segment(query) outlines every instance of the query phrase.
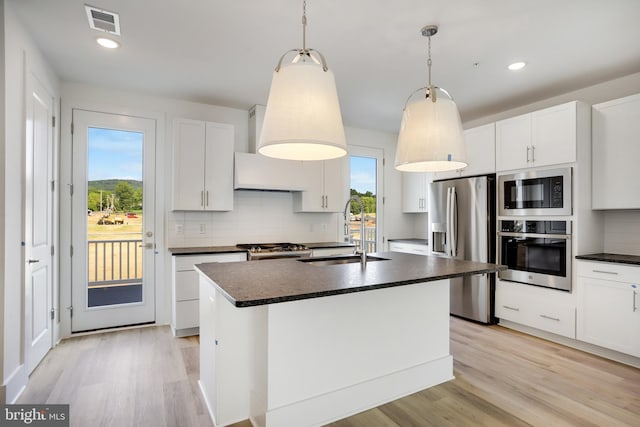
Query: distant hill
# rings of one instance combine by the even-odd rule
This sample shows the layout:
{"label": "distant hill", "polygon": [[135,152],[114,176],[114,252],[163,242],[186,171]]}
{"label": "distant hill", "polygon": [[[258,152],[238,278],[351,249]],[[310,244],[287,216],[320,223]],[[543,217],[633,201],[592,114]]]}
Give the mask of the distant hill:
{"label": "distant hill", "polygon": [[116,185],[120,182],[126,182],[130,184],[135,190],[142,189],[143,183],[144,182],[136,180],[118,179],[109,179],[107,180],[100,180],[88,181],[89,190],[100,190],[112,192],[115,190]]}

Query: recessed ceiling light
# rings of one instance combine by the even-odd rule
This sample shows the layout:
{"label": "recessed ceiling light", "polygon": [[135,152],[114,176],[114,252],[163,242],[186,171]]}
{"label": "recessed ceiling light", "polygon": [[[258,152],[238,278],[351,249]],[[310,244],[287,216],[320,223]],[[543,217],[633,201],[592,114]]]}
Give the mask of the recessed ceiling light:
{"label": "recessed ceiling light", "polygon": [[525,67],[527,65],[526,62],[520,61],[508,65],[508,69],[512,71],[516,71],[521,69]]}
{"label": "recessed ceiling light", "polygon": [[119,43],[111,39],[101,37],[96,39],[97,43],[102,46],[109,49],[114,49],[119,47],[120,45]]}

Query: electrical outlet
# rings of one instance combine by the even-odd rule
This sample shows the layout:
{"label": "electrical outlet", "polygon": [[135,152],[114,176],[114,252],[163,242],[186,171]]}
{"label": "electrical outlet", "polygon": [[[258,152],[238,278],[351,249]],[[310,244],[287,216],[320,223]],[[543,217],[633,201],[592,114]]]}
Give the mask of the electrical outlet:
{"label": "electrical outlet", "polygon": [[205,234],[206,232],[206,224],[200,224],[199,229],[200,234]]}
{"label": "electrical outlet", "polygon": [[183,234],[184,230],[184,228],[183,224],[179,223],[176,223],[175,226],[175,233],[178,234]]}

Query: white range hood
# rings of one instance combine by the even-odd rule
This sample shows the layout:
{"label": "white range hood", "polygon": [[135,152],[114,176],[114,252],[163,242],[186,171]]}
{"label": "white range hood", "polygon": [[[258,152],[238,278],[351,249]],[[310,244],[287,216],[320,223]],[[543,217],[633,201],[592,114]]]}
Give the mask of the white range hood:
{"label": "white range hood", "polygon": [[259,190],[282,191],[303,191],[307,189],[302,179],[303,169],[303,163],[300,161],[295,161],[275,159],[252,153],[235,152],[234,187],[237,190]]}
{"label": "white range hood", "polygon": [[235,190],[291,191],[303,191],[307,189],[303,179],[303,163],[299,161],[284,160],[271,158],[256,153],[256,148],[264,118],[265,106],[256,105],[249,110],[249,153],[235,152],[234,185]]}

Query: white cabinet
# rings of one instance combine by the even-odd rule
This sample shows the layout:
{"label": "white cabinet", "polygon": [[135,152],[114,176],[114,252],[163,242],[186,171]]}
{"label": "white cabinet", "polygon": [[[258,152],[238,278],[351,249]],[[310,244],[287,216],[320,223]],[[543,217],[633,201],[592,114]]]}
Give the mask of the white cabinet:
{"label": "white cabinet", "polygon": [[215,426],[224,426],[239,422],[247,418],[250,392],[249,377],[249,360],[252,355],[249,338],[251,316],[247,315],[252,308],[236,308],[226,300],[209,280],[199,277],[200,296],[199,307],[201,324],[200,333],[200,360],[199,364],[200,378],[200,387],[208,409]]}
{"label": "white cabinet", "polygon": [[344,180],[344,173],[347,156],[341,158],[322,161],[306,161],[302,162],[302,172],[301,176],[292,176],[292,179],[299,180],[305,183],[305,191],[294,193],[294,211],[299,212],[343,212],[346,194],[346,190]]}
{"label": "white cabinet", "polygon": [[578,267],[578,296],[579,300],[577,322],[577,339],[586,342],[634,356],[640,357],[640,289],[640,267],[629,266],[620,264],[585,261],[577,261]]}
{"label": "white cabinet", "polygon": [[184,119],[175,119],[173,123],[173,210],[218,211],[226,211],[233,210],[233,169],[234,129],[232,125]]}
{"label": "white cabinet", "polygon": [[496,169],[495,152],[495,122],[490,124],[468,129],[464,131],[464,136],[466,155],[468,166],[459,170],[444,172],[437,172],[433,174],[433,180],[472,176],[486,174],[495,173]]}
{"label": "white cabinet", "polygon": [[410,242],[389,241],[389,251],[409,253],[419,255],[430,255],[430,249],[428,244],[409,243]]}
{"label": "white cabinet", "polygon": [[402,211],[405,213],[423,213],[428,212],[428,183],[431,182],[431,174],[424,173],[404,172],[402,174]]}
{"label": "white cabinet", "polygon": [[496,122],[495,126],[496,138],[495,145],[496,161],[496,171],[503,171],[575,162],[577,146],[577,127],[587,123],[578,123],[579,109],[588,108],[583,104],[575,101]]}
{"label": "white cabinet", "polygon": [[496,317],[523,325],[571,338],[575,338],[575,317],[576,309],[574,305],[564,300],[568,294],[562,295],[564,291],[551,290],[528,285],[498,280],[496,285],[495,306],[495,313]]}
{"label": "white cabinet", "polygon": [[640,94],[639,94],[592,106],[592,147],[593,156],[592,163],[593,167],[592,180],[592,209],[640,209],[640,169],[637,164],[640,157]]}
{"label": "white cabinet", "polygon": [[202,263],[213,262],[229,262],[246,261],[246,253],[242,252],[231,253],[196,255],[176,255],[172,256],[172,299],[173,305],[171,326],[174,336],[178,336],[197,335],[199,323],[198,302],[199,297],[198,292],[198,273],[194,270],[194,265]]}

